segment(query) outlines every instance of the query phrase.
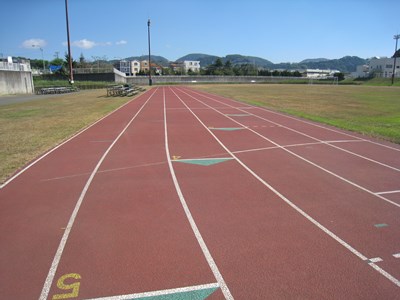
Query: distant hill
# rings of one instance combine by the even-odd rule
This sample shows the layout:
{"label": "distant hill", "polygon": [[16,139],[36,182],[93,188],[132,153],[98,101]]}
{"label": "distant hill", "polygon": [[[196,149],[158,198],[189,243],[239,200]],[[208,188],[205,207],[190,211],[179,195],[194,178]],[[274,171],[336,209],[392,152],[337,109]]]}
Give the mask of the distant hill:
{"label": "distant hill", "polygon": [[246,56],[235,54],[233,55],[228,55],[223,58],[222,59],[223,62],[229,61],[234,65],[250,64],[254,64],[260,67],[267,68],[271,67],[274,64],[270,61],[262,58],[251,56]]}
{"label": "distant hill", "polygon": [[249,56],[245,56],[237,54],[233,54],[222,57],[215,56],[211,55],[194,53],[195,54],[189,54],[185,56],[178,59],[177,61],[183,61],[187,60],[200,61],[201,67],[206,67],[214,63],[215,63],[216,59],[220,58],[223,63],[230,61],[233,65],[252,64],[256,64],[257,66],[266,68],[271,66],[273,63],[265,59],[257,57]]}
{"label": "distant hill", "polygon": [[365,64],[367,60],[354,56],[348,56],[338,59],[332,59],[332,60],[324,58],[307,59],[297,63],[281,63],[275,64],[268,60],[258,57],[238,55],[240,54],[229,55],[222,57],[204,54],[190,54],[178,59],[178,61],[191,60],[199,61],[202,68],[206,67],[214,63],[217,58],[220,58],[224,63],[229,60],[233,65],[250,64],[254,64],[261,68],[272,69],[284,69],[288,70],[309,69],[327,69],[338,70],[342,72],[354,72],[357,66]]}
{"label": "distant hill", "polygon": [[294,70],[297,69],[301,70],[304,69],[325,69],[338,70],[342,72],[347,73],[356,71],[356,66],[365,64],[368,61],[365,59],[363,59],[356,56],[345,56],[345,57],[338,59],[327,60],[311,59],[306,60],[299,63],[284,63],[274,64],[273,68],[278,69]]}
{"label": "distant hill", "polygon": [[186,60],[189,61],[200,61],[200,65],[201,67],[205,67],[214,63],[215,61],[215,60],[219,58],[218,56],[209,55],[205,54],[193,53],[195,54],[189,54],[178,59],[177,60],[178,62],[182,62]]}
{"label": "distant hill", "polygon": [[[238,54],[231,54],[224,57],[198,53],[194,53],[183,56],[176,61],[183,61],[187,60],[196,61],[200,61],[201,68],[204,68],[214,63],[219,57],[224,64],[229,60],[233,65],[254,64],[259,68],[272,69],[294,70],[315,69],[327,69],[338,70],[345,73],[354,72],[357,66],[366,64],[367,60],[356,56],[346,56],[339,59],[313,58],[307,59],[297,63],[279,63],[275,64],[268,60],[263,58],[251,56],[245,56]],[[170,61],[164,57],[152,55],[150,60],[162,66],[167,67]],[[144,55],[142,56],[128,57],[127,60],[148,60],[148,56]]]}
{"label": "distant hill", "polygon": [[306,59],[300,62],[299,64],[304,64],[311,63],[320,62],[327,61],[330,59],[322,58],[316,58],[312,59]]}

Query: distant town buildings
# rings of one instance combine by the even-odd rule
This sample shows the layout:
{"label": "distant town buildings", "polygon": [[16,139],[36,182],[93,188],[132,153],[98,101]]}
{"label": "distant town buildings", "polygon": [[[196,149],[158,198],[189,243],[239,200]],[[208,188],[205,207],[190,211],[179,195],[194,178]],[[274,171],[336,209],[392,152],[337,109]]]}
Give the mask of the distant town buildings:
{"label": "distant town buildings", "polygon": [[[194,73],[200,73],[200,61],[185,61],[181,62],[171,62],[168,67],[163,67],[151,61],[151,68],[154,73],[158,75],[162,75],[165,68],[170,68],[174,72],[182,74],[187,74],[191,72]],[[148,60],[144,60],[140,61],[136,60],[131,61],[125,60],[121,60],[119,63],[119,71],[128,75],[129,76],[136,76],[140,74],[148,74],[149,70],[149,64]]]}
{"label": "distant town buildings", "polygon": [[327,70],[321,69],[307,69],[305,70],[307,71],[303,72],[303,76],[309,78],[322,79],[332,77],[334,77],[336,73],[340,73],[340,71],[339,70],[335,70],[325,69]]}

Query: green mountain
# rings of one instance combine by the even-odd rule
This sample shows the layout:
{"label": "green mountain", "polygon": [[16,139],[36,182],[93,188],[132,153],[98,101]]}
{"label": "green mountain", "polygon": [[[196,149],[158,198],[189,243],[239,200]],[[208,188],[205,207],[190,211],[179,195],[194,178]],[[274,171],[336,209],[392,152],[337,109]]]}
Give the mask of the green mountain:
{"label": "green mountain", "polygon": [[[338,59],[328,59],[324,58],[308,59],[302,61],[298,63],[279,63],[275,64],[268,60],[258,57],[235,54],[228,55],[224,57],[220,57],[212,55],[197,53],[189,54],[178,59],[179,62],[187,60],[196,61],[200,61],[201,68],[204,68],[214,63],[219,58],[224,63],[230,61],[232,65],[255,65],[259,68],[270,69],[295,70],[314,69],[325,69],[338,70],[345,73],[354,72],[359,64],[360,65],[366,64],[367,60],[356,56],[348,56]],[[151,61],[165,67],[169,66],[170,61],[164,57],[152,55],[151,57]],[[142,56],[138,56],[126,58],[128,60],[148,60],[148,56],[144,55]]]}
{"label": "green mountain", "polygon": [[260,67],[267,68],[274,64],[273,63],[265,59],[257,57],[249,56],[245,56],[237,54],[233,54],[222,57],[215,56],[211,55],[194,53],[195,54],[189,54],[185,56],[178,59],[177,61],[183,61],[187,60],[200,61],[201,67],[206,67],[214,63],[215,63],[216,59],[220,58],[223,63],[230,61],[233,65],[254,64]]}
{"label": "green mountain", "polygon": [[217,58],[221,58],[220,57],[211,55],[195,53],[193,54],[189,54],[180,58],[176,61],[181,62],[182,62],[186,60],[189,61],[200,61],[200,65],[201,67],[205,67],[214,63]]}
{"label": "green mountain", "polygon": [[250,64],[265,68],[270,68],[273,64],[273,63],[265,59],[257,57],[251,56],[244,56],[236,54],[234,55],[228,55],[223,58],[222,59],[223,62],[230,61],[233,65],[237,65]]}
{"label": "green mountain", "polygon": [[311,63],[320,62],[327,61],[330,59],[322,58],[316,58],[312,59],[306,59],[300,62],[299,64],[304,64]]}

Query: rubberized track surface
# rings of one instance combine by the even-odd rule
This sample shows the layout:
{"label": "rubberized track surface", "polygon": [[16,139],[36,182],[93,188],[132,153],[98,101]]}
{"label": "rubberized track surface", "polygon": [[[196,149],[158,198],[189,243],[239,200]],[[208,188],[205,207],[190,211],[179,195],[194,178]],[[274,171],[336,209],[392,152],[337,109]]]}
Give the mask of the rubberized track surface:
{"label": "rubberized track surface", "polygon": [[221,97],[181,87],[163,87],[152,89],[38,159],[3,185],[0,193],[0,299],[171,299],[349,299],[400,299],[400,147],[295,118]]}

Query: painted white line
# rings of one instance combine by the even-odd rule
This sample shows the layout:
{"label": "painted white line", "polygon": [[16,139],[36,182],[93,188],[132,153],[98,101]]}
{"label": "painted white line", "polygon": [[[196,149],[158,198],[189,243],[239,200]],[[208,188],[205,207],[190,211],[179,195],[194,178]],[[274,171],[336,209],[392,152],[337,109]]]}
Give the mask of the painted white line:
{"label": "painted white line", "polygon": [[400,253],[397,253],[392,255],[394,256],[392,257],[396,258],[400,258]]}
{"label": "painted white line", "polygon": [[105,152],[98,162],[91,174],[84,187],[79,198],[71,215],[57,250],[45,282],[39,299],[43,300],[47,299],[56,272],[62,255],[70,233],[74,224],[77,215],[81,205],[88,190],[100,166],[105,159],[108,154],[116,143],[125,132],[134,120],[146,105],[153,96],[157,90],[156,88],[155,90],[123,129],[113,142]]}
{"label": "painted white line", "polygon": [[392,191],[388,191],[376,193],[376,195],[382,195],[387,194],[400,193],[400,190],[396,190]]}
{"label": "painted white line", "polygon": [[[361,155],[335,145],[332,143],[325,141],[319,139],[305,133],[286,126],[276,122],[263,117],[257,115],[253,113],[247,113],[250,115],[260,119],[286,129],[293,132],[306,137],[312,139],[339,150],[358,157],[371,162],[396,171],[400,173],[400,169],[386,164],[367,157]],[[212,98],[213,97],[203,96],[219,103],[222,103],[231,107],[233,108],[235,107],[217,100]],[[241,109],[238,109],[240,111],[245,112],[247,112]],[[225,115],[229,117],[230,116],[225,114]]]}
{"label": "painted white line", "polygon": [[381,262],[384,260],[379,257],[377,257],[375,258],[368,259],[368,263],[374,263]]}
{"label": "painted white line", "polygon": [[165,145],[166,156],[168,160],[168,164],[175,188],[185,213],[193,231],[197,240],[208,263],[223,293],[226,299],[234,299],[222,276],[207,246],[196,224],[187,204],[181,189],[174,170],[169,149],[168,138],[168,129],[167,122],[166,105],[165,88],[163,88],[164,114]]}
{"label": "painted white line", "polygon": [[[398,151],[400,152],[400,148],[396,148],[370,140],[358,137],[354,135],[325,126],[317,124],[317,123],[298,118],[278,112],[268,109],[264,107],[256,106],[252,106],[255,108],[266,111],[270,113],[278,115],[287,118],[291,119],[310,125],[327,130],[333,132],[348,136],[356,139],[374,144],[380,146],[393,150]],[[221,98],[225,100],[239,104],[243,102],[213,94],[205,92],[202,91],[201,93],[193,91],[193,89],[187,89],[190,91],[199,95],[206,97],[208,97],[204,95],[208,95]]]}
{"label": "painted white line", "polygon": [[[98,174],[114,172],[127,170],[137,168],[147,167],[165,164],[167,162],[163,161],[165,162],[159,162],[149,163],[131,166],[117,168],[100,170],[96,173]],[[43,179],[40,181],[43,182],[57,180],[69,179],[71,178],[89,175],[92,173],[86,172],[88,173],[83,173],[65,176]]]}
{"label": "painted white line", "polygon": [[[328,235],[345,248],[359,258],[364,261],[368,261],[368,258],[361,253],[335,234],[309,215],[299,207],[287,198],[277,190],[258,175],[251,169],[245,164],[223,144],[213,132],[209,130],[205,124],[201,120],[186,104],[177,94],[173,91],[177,96],[180,100],[200,123],[229,154],[245,169],[254,177],[261,183],[286,203],[318,228]],[[400,281],[372,262],[368,264],[396,285],[400,287]],[[192,98],[197,99],[195,98],[191,96]]]}
{"label": "painted white line", "polygon": [[[282,146],[254,130],[250,128],[246,128],[250,131],[254,133],[263,139],[264,139],[275,145],[277,147],[304,161],[321,170],[347,183],[374,196],[379,198],[384,201],[393,205],[400,208],[400,204],[393,201],[371,191],[333,172],[309,160]],[[226,118],[227,118],[241,126],[245,125],[236,120],[232,118],[227,116],[218,110],[215,109],[213,110]],[[205,105],[210,106],[206,104],[202,101],[189,94],[182,90],[182,92],[194,99]]]}
{"label": "painted white line", "polygon": [[[86,131],[100,122],[104,119],[113,114],[124,107],[132,102],[132,101],[137,99],[138,98],[134,98],[129,101],[123,105],[101,118],[95,122],[79,131],[74,135],[58,145],[51,149],[35,160],[19,171],[2,184],[0,185],[0,189],[4,188],[7,185],[27,170],[43,159],[50,154],[62,146],[78,136]],[[143,96],[147,93],[144,94],[140,96]]]}
{"label": "painted white line", "polygon": [[[89,300],[125,300],[142,298],[149,297],[163,296],[182,293],[202,290],[211,289],[215,289],[219,287],[218,283],[211,283],[213,284],[208,284],[193,286],[179,288],[162,290],[149,292],[140,293],[136,293],[127,295],[112,296],[108,297],[96,298],[86,299]],[[176,300],[177,299],[182,299],[177,296]]]}

